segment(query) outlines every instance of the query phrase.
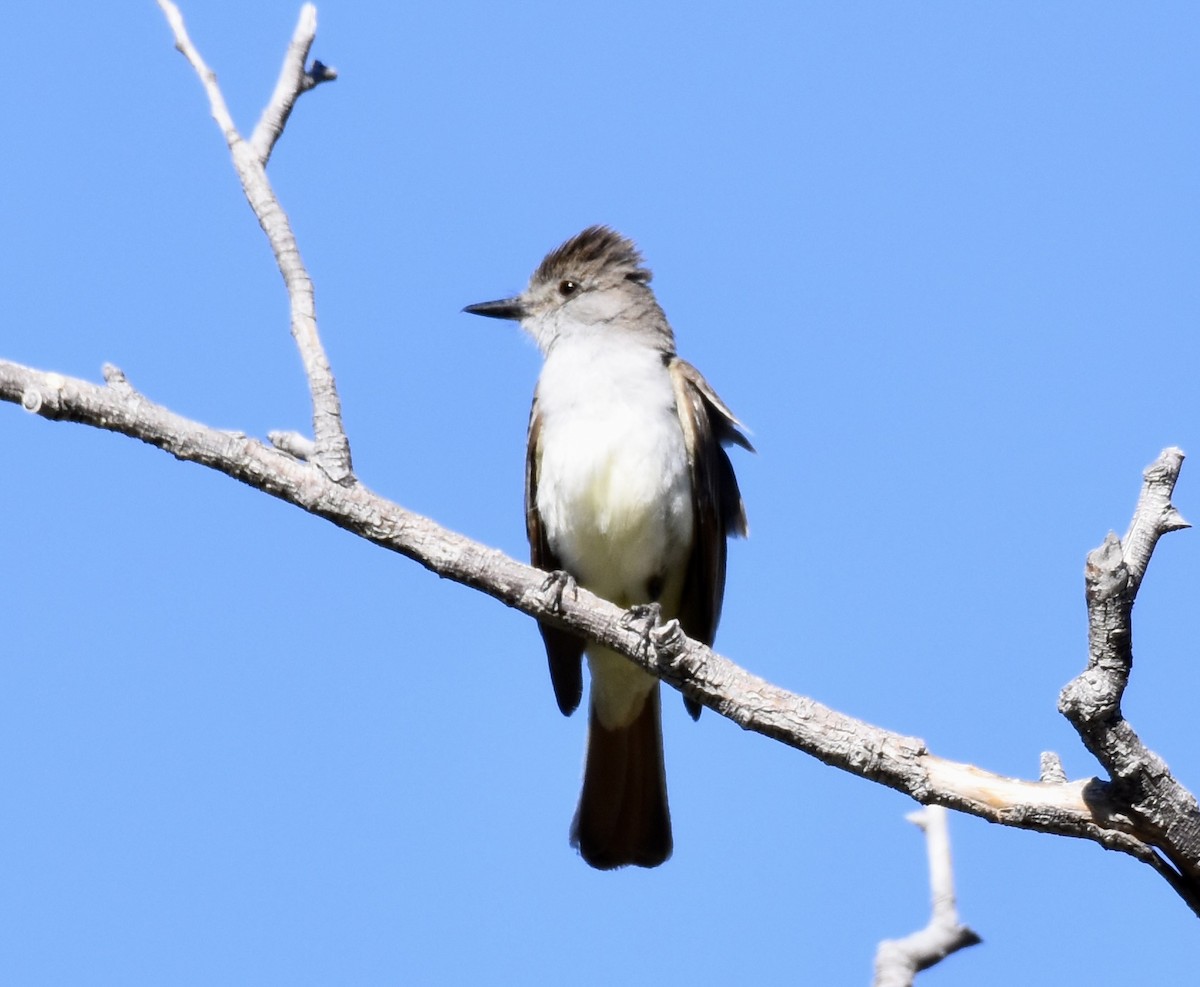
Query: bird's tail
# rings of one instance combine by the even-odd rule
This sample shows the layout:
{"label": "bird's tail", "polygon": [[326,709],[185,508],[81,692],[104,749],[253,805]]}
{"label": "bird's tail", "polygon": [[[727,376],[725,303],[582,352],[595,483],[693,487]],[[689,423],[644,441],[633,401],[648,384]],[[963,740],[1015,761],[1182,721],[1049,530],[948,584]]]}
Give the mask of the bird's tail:
{"label": "bird's tail", "polygon": [[660,709],[659,686],[655,683],[641,710],[628,725],[609,730],[600,723],[594,705],[589,705],[589,727],[585,770],[581,796],[571,829],[571,843],[590,866],[605,870],[630,865],[655,867],[670,857],[673,848],[664,765]]}

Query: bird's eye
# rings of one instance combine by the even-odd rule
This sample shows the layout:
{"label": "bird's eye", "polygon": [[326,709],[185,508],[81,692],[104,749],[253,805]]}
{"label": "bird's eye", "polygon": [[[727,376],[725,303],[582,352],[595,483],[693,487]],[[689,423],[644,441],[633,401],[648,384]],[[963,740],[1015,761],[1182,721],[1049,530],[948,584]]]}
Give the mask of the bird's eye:
{"label": "bird's eye", "polygon": [[558,290],[563,297],[568,297],[574,293],[579,287],[577,283],[571,280],[564,280],[559,283]]}

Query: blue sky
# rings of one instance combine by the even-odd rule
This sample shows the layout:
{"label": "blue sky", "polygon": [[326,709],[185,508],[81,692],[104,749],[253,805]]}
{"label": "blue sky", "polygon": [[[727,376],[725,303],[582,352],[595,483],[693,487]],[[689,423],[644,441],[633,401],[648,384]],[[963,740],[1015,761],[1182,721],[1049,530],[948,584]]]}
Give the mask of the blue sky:
{"label": "blue sky", "polygon": [[[1072,778],[1097,770],[1054,705],[1085,659],[1084,554],[1130,518],[1142,469],[1167,444],[1199,451],[1200,9],[1184,3],[833,4],[322,4],[315,54],[342,74],[301,101],[269,169],[307,260],[361,480],[400,503],[522,558],[523,433],[539,357],[513,327],[460,314],[462,305],[519,290],[544,252],[590,223],[608,222],[640,242],[682,349],[752,429],[759,455],[735,454],[753,532],[733,549],[719,650],[768,679],[994,771],[1034,777],[1041,750],[1058,750]],[[566,846],[583,753],[583,720],[557,714],[532,622],[249,489],[121,437],[33,418],[0,406],[3,658],[0,662],[0,969],[10,983],[719,983],[864,984],[877,940],[923,925],[928,913],[923,845],[904,797],[834,771],[707,713],[694,725],[667,695],[665,725],[676,856],[656,872],[593,873]],[[308,428],[308,403],[277,270],[242,196],[200,88],[153,3],[73,8],[24,3],[6,13],[6,154],[0,157],[0,356],[93,379],[110,360],[151,398],[211,425],[253,433]],[[1196,920],[1149,869],[1096,847],[951,817],[961,912],[986,942],[923,976],[920,983],[1077,983],[1101,968],[1109,982],[1181,983],[1195,976]],[[1200,542],[1187,531],[1162,542],[1138,600],[1128,716],[1186,785],[1200,786],[1195,726]],[[184,2],[188,25],[246,133],[269,95],[299,4]],[[1175,500],[1186,518],[1200,519],[1200,472],[1188,462]]]}

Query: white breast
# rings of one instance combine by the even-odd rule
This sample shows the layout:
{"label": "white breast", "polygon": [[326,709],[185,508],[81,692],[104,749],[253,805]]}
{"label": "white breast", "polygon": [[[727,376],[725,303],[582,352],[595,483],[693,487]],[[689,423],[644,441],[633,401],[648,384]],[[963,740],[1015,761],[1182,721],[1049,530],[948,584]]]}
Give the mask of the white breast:
{"label": "white breast", "polygon": [[538,383],[537,395],[542,427],[537,506],[551,546],[564,565],[584,586],[622,606],[648,601],[647,586],[658,577],[676,584],[690,547],[693,523],[690,482],[684,439],[675,409],[674,391],[660,352],[599,329],[562,340],[549,353]]}

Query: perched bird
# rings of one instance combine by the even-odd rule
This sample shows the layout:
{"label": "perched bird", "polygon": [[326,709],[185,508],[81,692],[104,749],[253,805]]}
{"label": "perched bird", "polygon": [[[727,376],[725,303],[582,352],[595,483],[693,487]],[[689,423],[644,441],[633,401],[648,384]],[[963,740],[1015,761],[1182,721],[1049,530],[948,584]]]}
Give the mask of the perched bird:
{"label": "perched bird", "polygon": [[[594,225],[547,254],[520,296],[466,306],[464,312],[517,321],[534,338],[544,357],[529,422],[526,471],[526,521],[533,565],[569,575],[581,586],[624,608],[657,603],[664,619],[677,618],[687,635],[711,645],[720,616],[726,571],[726,537],[748,533],[739,487],[723,445],[736,444],[752,450],[737,419],[695,368],[677,356],[673,332],[649,285],[651,275],[633,242],[606,227]],[[544,624],[540,626],[558,706],[567,716],[577,708],[582,694],[581,658],[586,649],[591,676],[588,742],[582,791],[571,831],[571,843],[593,868],[655,867],[671,856],[672,840],[663,757],[658,680],[617,654]],[[693,718],[701,707],[684,699]]]}

